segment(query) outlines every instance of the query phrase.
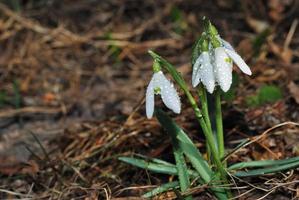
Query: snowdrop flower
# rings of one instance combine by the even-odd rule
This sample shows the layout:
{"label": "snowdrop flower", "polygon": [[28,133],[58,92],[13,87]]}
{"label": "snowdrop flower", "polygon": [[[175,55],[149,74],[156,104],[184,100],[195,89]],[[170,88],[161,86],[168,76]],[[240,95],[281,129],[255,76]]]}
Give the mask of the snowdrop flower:
{"label": "snowdrop flower", "polygon": [[213,93],[216,84],[218,84],[223,91],[226,92],[229,90],[232,83],[232,74],[233,60],[243,73],[248,75],[252,74],[250,69],[243,59],[239,56],[231,45],[220,37],[215,27],[209,23],[208,26],[209,44],[202,43],[201,52],[193,66],[192,81],[193,88],[195,87],[201,82],[206,88],[209,93]]}
{"label": "snowdrop flower", "polygon": [[195,87],[201,82],[202,82],[204,86],[205,86],[209,93],[213,93],[215,85],[214,68],[212,64],[212,63],[209,52],[207,51],[205,51],[200,54],[200,55],[193,66],[192,79],[192,83],[193,87]]}
{"label": "snowdrop flower", "polygon": [[181,112],[181,104],[180,99],[175,88],[174,87],[170,82],[164,75],[162,71],[161,71],[159,66],[158,69],[154,67],[154,73],[152,78],[147,88],[146,93],[146,114],[148,119],[152,118],[154,111],[154,98],[155,94],[160,94],[162,99],[162,100],[166,106],[174,112],[178,114]]}
{"label": "snowdrop flower", "polygon": [[203,33],[202,37],[198,42],[196,47],[194,48],[199,48],[200,50],[199,51],[200,55],[198,57],[195,61],[193,65],[192,79],[192,83],[193,87],[196,87],[201,81],[204,85],[210,94],[213,92],[215,87],[215,77],[214,72],[213,59],[211,53],[208,52],[211,47],[206,37],[207,37],[206,33]]}
{"label": "snowdrop flower", "polygon": [[252,75],[252,73],[249,67],[241,57],[228,42],[220,38],[225,51],[234,62],[239,68],[242,72],[248,75]]}
{"label": "snowdrop flower", "polygon": [[221,39],[220,40],[221,46],[216,48],[215,48],[214,52],[215,64],[215,77],[218,83],[223,91],[226,92],[228,91],[231,85],[232,81],[232,63],[234,62],[239,68],[242,72],[248,75],[252,74],[251,70],[241,57],[233,48],[229,43]]}

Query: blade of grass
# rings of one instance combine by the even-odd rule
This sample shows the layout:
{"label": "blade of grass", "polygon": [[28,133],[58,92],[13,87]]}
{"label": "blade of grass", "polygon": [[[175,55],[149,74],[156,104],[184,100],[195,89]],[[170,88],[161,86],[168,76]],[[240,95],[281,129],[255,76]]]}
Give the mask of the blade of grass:
{"label": "blade of grass", "polygon": [[173,188],[177,188],[179,186],[179,182],[177,181],[173,181],[175,182],[170,182],[162,185],[154,189],[149,192],[146,193],[141,197],[146,198],[150,198],[159,194],[167,191]]}
{"label": "blade of grass", "polygon": [[147,162],[141,159],[126,157],[119,157],[118,160],[119,160],[132,165],[135,166],[148,170],[158,173],[173,175],[177,175],[177,170],[174,164],[174,167],[172,167],[160,164],[156,164],[151,162]]}
{"label": "blade of grass", "polygon": [[243,162],[237,163],[228,167],[229,170],[242,169],[242,168],[255,167],[261,167],[274,166],[288,164],[299,161],[299,157],[293,157],[295,158],[291,158],[282,160],[265,160],[257,161]]}
{"label": "blade of grass", "polygon": [[170,166],[175,167],[175,165],[166,161],[160,159],[154,158],[153,158],[139,154],[137,154],[135,155],[146,160],[152,161],[154,163],[166,165]]}
{"label": "blade of grass", "polygon": [[286,170],[297,167],[299,166],[299,161],[295,162],[294,162],[287,164],[279,166],[271,167],[260,169],[251,170],[247,171],[239,171],[234,173],[235,176],[240,177],[247,177],[258,176],[262,175],[269,174],[281,171]]}
{"label": "blade of grass", "polygon": [[[172,164],[170,165],[156,164],[158,163],[149,162],[142,159],[127,157],[119,157],[118,160],[132,165],[138,167],[151,171],[158,173],[166,174],[171,175],[178,175],[178,172],[176,166]],[[188,174],[193,177],[198,177],[198,173],[192,170],[188,170]]]}
{"label": "blade of grass", "polygon": [[[185,158],[184,157],[183,152],[180,147],[177,140],[176,139],[172,139],[173,149],[174,156],[175,158],[179,181],[180,187],[181,192],[185,192],[190,186],[190,179],[187,170],[187,166],[185,162]],[[192,200],[192,196],[188,196],[184,199],[188,200]]]}

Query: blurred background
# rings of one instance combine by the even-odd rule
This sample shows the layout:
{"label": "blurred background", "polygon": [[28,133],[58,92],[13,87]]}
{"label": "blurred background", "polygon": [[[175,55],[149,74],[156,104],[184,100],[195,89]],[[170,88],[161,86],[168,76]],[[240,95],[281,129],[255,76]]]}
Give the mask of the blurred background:
{"label": "blurred background", "polygon": [[[219,0],[207,1],[177,0],[171,1],[133,0],[0,0],[0,184],[0,198],[38,198],[68,199],[72,198],[101,199],[116,197],[139,196],[147,189],[140,186],[160,184],[170,177],[147,173],[143,170],[130,167],[117,161],[117,156],[137,153],[171,160],[169,139],[162,132],[156,121],[145,119],[144,104],[144,92],[152,73],[152,61],[147,52],[151,48],[174,64],[187,80],[191,80],[191,46],[202,31],[202,17],[206,16],[215,24],[223,38],[230,42],[248,63],[254,74],[250,77],[243,75],[236,69],[231,90],[224,95],[224,123],[228,147],[233,147],[237,140],[243,138],[263,133],[267,129],[283,122],[299,120],[299,36],[298,32],[299,0]],[[231,162],[249,159],[276,159],[299,154],[298,135],[298,128],[286,126],[276,131],[273,136],[251,146],[232,158]],[[185,103],[182,115],[174,116],[179,123],[190,132],[201,148],[204,143],[189,107]],[[294,195],[294,190],[282,190],[274,194],[290,197]],[[210,197],[203,192],[203,196]],[[298,174],[292,178],[298,178]]]}

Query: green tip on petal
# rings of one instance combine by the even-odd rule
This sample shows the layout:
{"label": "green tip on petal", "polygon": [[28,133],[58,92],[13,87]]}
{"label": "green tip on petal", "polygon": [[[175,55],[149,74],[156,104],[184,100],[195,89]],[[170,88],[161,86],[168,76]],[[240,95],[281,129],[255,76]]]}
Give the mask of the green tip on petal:
{"label": "green tip on petal", "polygon": [[161,71],[161,67],[158,61],[155,59],[153,65],[153,70],[155,73]]}
{"label": "green tip on petal", "polygon": [[156,87],[155,89],[154,87],[154,92],[156,95],[161,93],[161,88],[160,87]]}
{"label": "green tip on petal", "polygon": [[209,33],[211,42],[213,47],[216,48],[220,47],[221,46],[221,42],[219,41],[218,32],[215,26],[210,23],[209,26]]}
{"label": "green tip on petal", "polygon": [[210,34],[214,36],[218,35],[218,32],[215,26],[210,23],[209,24],[209,30]]}
{"label": "green tip on petal", "polygon": [[[215,26],[205,17],[203,17],[203,23],[205,32],[207,33],[211,43],[214,48],[220,47],[221,45],[221,43],[218,38],[218,32]],[[206,50],[206,46],[202,46],[203,51],[205,48]],[[204,43],[203,45],[205,45]]]}
{"label": "green tip on petal", "polygon": [[207,39],[204,39],[201,44],[201,50],[202,52],[206,52],[209,51],[209,43]]}

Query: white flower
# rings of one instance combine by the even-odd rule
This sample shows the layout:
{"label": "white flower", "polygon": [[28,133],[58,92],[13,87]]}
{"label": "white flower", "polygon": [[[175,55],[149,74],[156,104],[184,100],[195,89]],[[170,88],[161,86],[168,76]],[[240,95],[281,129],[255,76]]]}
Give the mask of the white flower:
{"label": "white flower", "polygon": [[228,56],[223,47],[219,47],[214,50],[215,66],[215,71],[214,69],[215,76],[215,80],[216,78],[217,82],[223,91],[226,92],[228,91],[231,85],[232,81],[232,62],[230,58]]}
{"label": "white flower", "polygon": [[164,75],[162,71],[161,71],[154,73],[154,74],[147,88],[146,95],[146,114],[148,119],[152,118],[154,111],[154,95],[156,94],[160,94],[162,99],[162,100],[166,106],[174,112],[178,114],[180,113],[181,109],[181,104],[180,99],[175,88],[174,87],[170,82]]}
{"label": "white flower", "polygon": [[222,44],[225,50],[225,51],[229,56],[235,63],[239,68],[242,72],[248,75],[252,75],[252,73],[249,67],[241,57],[228,42],[222,39],[221,40]]}
{"label": "white flower", "polygon": [[196,87],[201,81],[209,93],[213,93],[216,83],[220,86],[223,91],[226,92],[229,90],[232,83],[232,74],[233,60],[238,67],[239,67],[241,71],[248,75],[252,74],[250,69],[243,59],[238,55],[230,44],[224,40],[219,37],[222,46],[218,47],[215,49],[212,48],[212,45],[209,45],[209,52],[202,52],[200,56],[197,59],[194,65],[193,64],[192,83],[193,87]]}
{"label": "white flower", "polygon": [[209,52],[202,52],[200,56],[197,59],[194,65],[193,66],[192,79],[192,83],[193,87],[196,87],[200,82],[201,81],[206,87],[208,91],[208,92],[212,93],[214,91],[215,83],[214,72],[213,70],[214,68],[211,62],[212,62],[210,58]]}

